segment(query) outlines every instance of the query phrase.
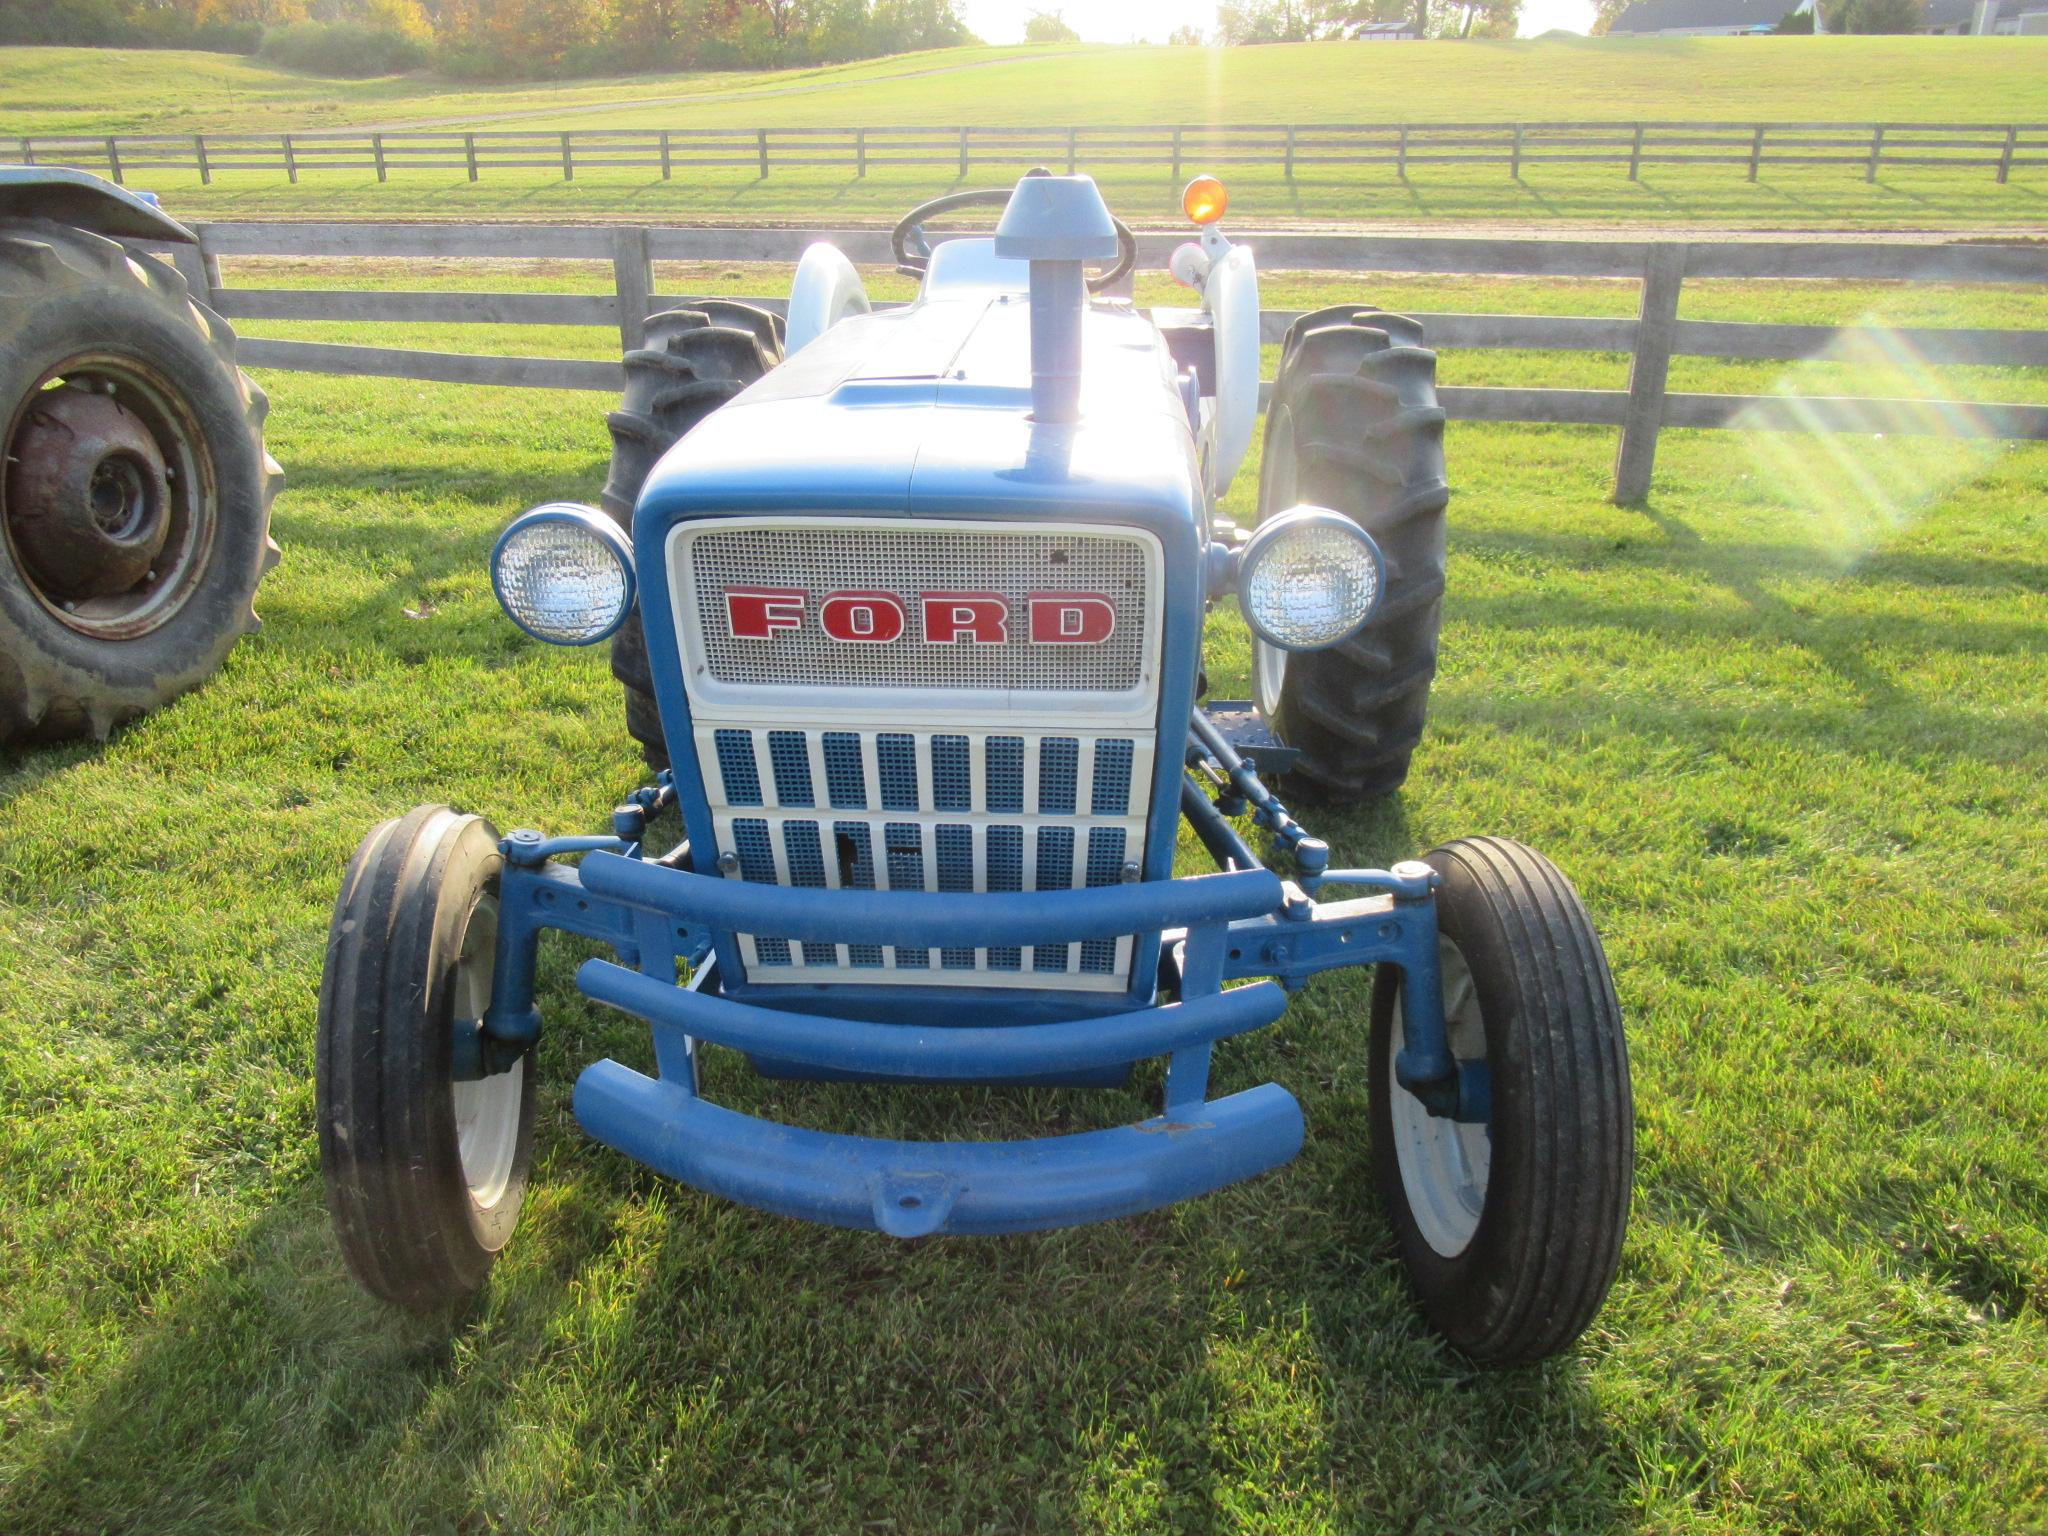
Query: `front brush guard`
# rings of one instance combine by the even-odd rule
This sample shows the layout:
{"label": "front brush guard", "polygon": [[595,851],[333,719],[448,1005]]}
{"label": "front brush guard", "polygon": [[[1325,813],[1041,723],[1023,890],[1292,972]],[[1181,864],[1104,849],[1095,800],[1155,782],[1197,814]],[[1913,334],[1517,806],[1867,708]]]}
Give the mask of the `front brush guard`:
{"label": "front brush guard", "polygon": [[[1277,1021],[1286,993],[1270,979],[1224,991],[1225,979],[1278,976],[1290,986],[1323,969],[1386,962],[1401,966],[1410,985],[1413,1049],[1441,1051],[1434,907],[1427,885],[1401,873],[1364,872],[1342,878],[1383,888],[1375,897],[1317,908],[1265,869],[1071,891],[979,894],[971,901],[925,892],[851,892],[753,884],[707,876],[638,858],[636,845],[593,851],[575,868],[546,860],[508,838],[493,1005],[481,1023],[485,1039],[515,1050],[534,1038],[533,977],[537,934],[552,926],[610,942],[622,962],[586,961],[576,979],[585,995],[649,1021],[659,1077],[601,1060],[581,1073],[573,1096],[576,1118],[594,1138],[687,1184],[780,1214],[907,1237],[943,1232],[999,1233],[1064,1226],[1151,1210],[1272,1169],[1298,1153],[1305,1129],[1298,1102],[1273,1083],[1211,1101],[1207,1094],[1212,1043]],[[1180,999],[1108,1016],[1053,1023],[972,1025],[871,1023],[749,1005],[703,990],[712,932],[738,932],[825,943],[959,947],[1052,945],[1160,931],[1179,949]],[[970,1082],[1084,1070],[1167,1056],[1164,1114],[1137,1125],[1009,1143],[917,1143],[822,1133],[743,1115],[700,1097],[694,1055],[698,1040],[823,1070]],[[677,985],[677,959],[695,964],[690,988]]]}

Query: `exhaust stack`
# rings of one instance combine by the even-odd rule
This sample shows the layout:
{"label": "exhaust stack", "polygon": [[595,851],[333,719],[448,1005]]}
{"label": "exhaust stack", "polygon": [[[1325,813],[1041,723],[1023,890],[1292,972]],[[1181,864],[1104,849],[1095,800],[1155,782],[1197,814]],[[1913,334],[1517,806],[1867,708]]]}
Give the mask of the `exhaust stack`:
{"label": "exhaust stack", "polygon": [[1034,421],[1051,424],[1078,421],[1082,359],[1082,323],[1086,305],[1085,264],[1115,258],[1118,248],[1115,226],[1091,176],[1055,176],[1040,167],[1021,177],[998,224],[994,244],[996,257],[1028,261],[1030,274],[1030,354]]}

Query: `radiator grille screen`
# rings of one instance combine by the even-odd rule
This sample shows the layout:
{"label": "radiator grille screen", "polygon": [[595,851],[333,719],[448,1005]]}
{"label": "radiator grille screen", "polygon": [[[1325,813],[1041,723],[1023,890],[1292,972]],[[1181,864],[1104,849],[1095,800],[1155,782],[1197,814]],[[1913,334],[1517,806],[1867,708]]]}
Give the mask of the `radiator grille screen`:
{"label": "radiator grille screen", "polygon": [[[1148,733],[975,732],[956,730],[750,730],[721,725],[699,728],[698,752],[722,847],[736,854],[740,880],[810,887],[950,892],[1051,890],[1115,884],[1142,854],[1153,748]],[[1127,981],[1132,941],[1127,938],[1031,948],[932,949],[912,946],[796,943],[771,935],[742,935],[742,956],[752,982],[873,982],[1116,989]]]}

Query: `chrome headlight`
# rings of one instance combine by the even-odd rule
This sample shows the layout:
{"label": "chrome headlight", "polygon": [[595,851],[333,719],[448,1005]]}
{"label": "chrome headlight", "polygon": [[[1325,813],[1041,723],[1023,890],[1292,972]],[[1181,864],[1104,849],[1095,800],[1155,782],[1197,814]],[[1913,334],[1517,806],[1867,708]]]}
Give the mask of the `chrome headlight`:
{"label": "chrome headlight", "polygon": [[1298,506],[1267,521],[1254,532],[1239,556],[1236,577],[1241,609],[1252,630],[1266,643],[1290,651],[1318,650],[1340,643],[1366,624],[1378,606],[1383,588],[1383,559],[1372,537],[1345,515],[1322,507]]}
{"label": "chrome headlight", "polygon": [[611,636],[633,610],[635,577],[630,541],[602,511],[576,503],[549,503],[522,514],[504,530],[491,554],[491,574],[496,597],[514,624],[536,639],[560,645],[590,645]]}

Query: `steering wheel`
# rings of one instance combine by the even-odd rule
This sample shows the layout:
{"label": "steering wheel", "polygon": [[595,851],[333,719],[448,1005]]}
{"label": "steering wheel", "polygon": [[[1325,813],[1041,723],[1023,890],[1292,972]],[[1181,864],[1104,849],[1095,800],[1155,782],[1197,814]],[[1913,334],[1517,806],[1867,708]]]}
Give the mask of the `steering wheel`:
{"label": "steering wheel", "polygon": [[[1014,189],[1000,188],[963,191],[935,198],[916,206],[900,220],[891,233],[891,244],[898,271],[920,278],[928,268],[932,248],[922,227],[927,220],[969,206],[1007,205]],[[1122,220],[1111,215],[1119,246],[1117,259],[1109,269],[1086,280],[1090,293],[1100,293],[1129,274],[1135,264],[1136,250],[1134,234]]]}

